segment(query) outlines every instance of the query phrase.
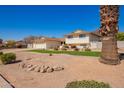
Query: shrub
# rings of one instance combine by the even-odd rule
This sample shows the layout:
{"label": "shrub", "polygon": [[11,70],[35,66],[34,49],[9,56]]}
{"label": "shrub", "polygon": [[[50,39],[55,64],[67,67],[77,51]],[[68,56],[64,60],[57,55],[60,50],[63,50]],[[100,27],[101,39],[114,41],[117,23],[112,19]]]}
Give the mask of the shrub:
{"label": "shrub", "polygon": [[65,45],[64,44],[64,48],[69,48],[69,46]]}
{"label": "shrub", "polygon": [[49,56],[53,56],[52,52],[51,54],[50,52]]}
{"label": "shrub", "polygon": [[85,51],[91,51],[91,49],[87,48],[86,47]]}
{"label": "shrub", "polygon": [[74,48],[75,51],[79,51],[79,49],[78,48]]}
{"label": "shrub", "polygon": [[76,48],[76,46],[71,46],[71,48]]}
{"label": "shrub", "polygon": [[0,52],[0,56],[3,55],[3,52]]}
{"label": "shrub", "polygon": [[90,81],[84,80],[82,81],[75,81],[68,83],[67,82],[66,88],[110,88],[110,85],[103,82],[99,82],[92,80]]}
{"label": "shrub", "polygon": [[66,51],[68,49],[65,48],[60,49]]}
{"label": "shrub", "polygon": [[2,55],[1,56],[1,60],[3,64],[9,64],[15,61],[16,57],[17,56],[13,53],[7,53]]}
{"label": "shrub", "polygon": [[54,48],[54,50],[58,50],[58,48]]}

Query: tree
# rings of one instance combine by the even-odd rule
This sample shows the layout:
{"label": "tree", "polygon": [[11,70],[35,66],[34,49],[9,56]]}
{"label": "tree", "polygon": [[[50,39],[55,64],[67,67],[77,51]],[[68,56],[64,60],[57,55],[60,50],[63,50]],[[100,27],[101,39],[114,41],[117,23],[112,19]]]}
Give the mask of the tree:
{"label": "tree", "polygon": [[16,41],[12,40],[8,40],[7,42],[6,40],[6,46],[9,48],[14,48],[16,44]]}
{"label": "tree", "polygon": [[29,36],[29,37],[24,38],[24,42],[27,44],[34,42],[32,41],[37,37],[33,36]]}
{"label": "tree", "polygon": [[[33,43],[34,40],[37,39],[43,38],[44,36],[28,36],[30,37],[25,37],[23,41],[27,44],[29,44]],[[46,38],[47,37],[45,37],[45,38]]]}
{"label": "tree", "polygon": [[103,5],[99,7],[101,8],[100,9],[101,23],[100,32],[102,36],[102,50],[100,60],[100,62],[108,64],[113,64],[111,65],[118,64],[120,63],[118,51],[117,46],[117,40],[116,36],[118,31],[118,24],[119,10],[119,6],[115,5]]}
{"label": "tree", "polygon": [[124,41],[124,32],[121,32],[117,34],[117,40],[120,41]]}

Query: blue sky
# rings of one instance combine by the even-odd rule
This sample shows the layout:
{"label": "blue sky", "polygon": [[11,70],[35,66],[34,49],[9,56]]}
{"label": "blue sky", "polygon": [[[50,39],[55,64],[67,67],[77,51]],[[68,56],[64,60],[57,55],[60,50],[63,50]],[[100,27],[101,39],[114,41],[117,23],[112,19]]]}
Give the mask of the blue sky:
{"label": "blue sky", "polygon": [[[99,6],[94,6],[88,5],[90,6],[84,5],[80,6],[0,6],[0,38],[4,39],[5,40],[12,39],[16,40],[20,40],[27,36],[34,35],[34,36],[38,36],[43,35],[41,36],[56,37],[63,37],[64,35],[69,33],[72,32],[77,29],[81,29],[87,31],[94,31],[100,27],[100,21],[99,10]],[[123,32],[124,30],[124,22],[123,24],[124,18],[124,6],[121,6],[120,8],[120,12],[119,27],[121,32]]]}

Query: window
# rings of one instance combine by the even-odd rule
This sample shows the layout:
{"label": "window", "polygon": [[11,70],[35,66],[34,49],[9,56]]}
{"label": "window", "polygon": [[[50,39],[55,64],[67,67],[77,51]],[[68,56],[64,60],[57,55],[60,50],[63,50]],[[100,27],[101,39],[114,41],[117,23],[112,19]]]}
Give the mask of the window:
{"label": "window", "polygon": [[73,36],[71,35],[69,35],[68,38],[73,38]]}
{"label": "window", "polygon": [[81,34],[80,33],[79,38],[82,38],[86,36],[87,35]]}

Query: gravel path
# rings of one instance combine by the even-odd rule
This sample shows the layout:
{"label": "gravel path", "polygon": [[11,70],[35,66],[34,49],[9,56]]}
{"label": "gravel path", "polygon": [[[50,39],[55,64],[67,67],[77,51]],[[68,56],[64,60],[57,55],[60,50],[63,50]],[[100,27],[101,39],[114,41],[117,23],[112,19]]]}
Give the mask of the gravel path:
{"label": "gravel path", "polygon": [[[36,53],[26,52],[23,50],[18,50],[14,49],[16,50],[5,50],[5,52],[10,52],[12,51],[16,53],[17,57],[18,60],[22,60],[22,62],[17,63],[6,65],[0,65],[0,74],[2,74],[10,83],[16,87],[21,88],[43,88],[60,88],[65,87],[68,82],[78,80],[93,80],[102,81],[110,84],[112,88],[113,87],[117,87],[115,88],[123,87],[124,89],[124,60],[121,61],[121,64],[113,66],[103,64],[98,61],[98,57],[93,57],[77,56],[62,54],[55,54],[52,56],[47,55],[49,54],[44,54]],[[24,63],[38,64],[41,64],[53,66],[57,65],[60,66],[64,66],[65,69],[62,71],[58,72],[46,73],[28,72],[18,68],[19,63]],[[30,58],[32,59],[30,60],[26,60]]]}

